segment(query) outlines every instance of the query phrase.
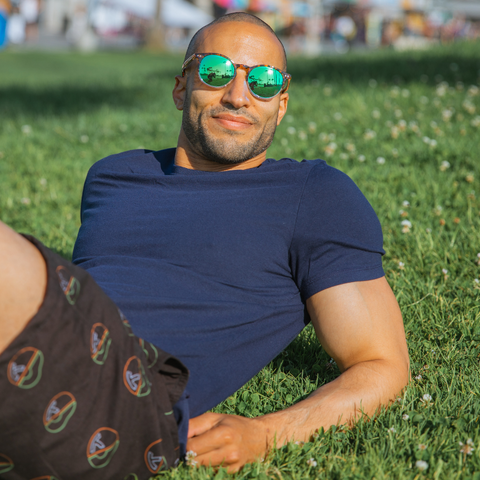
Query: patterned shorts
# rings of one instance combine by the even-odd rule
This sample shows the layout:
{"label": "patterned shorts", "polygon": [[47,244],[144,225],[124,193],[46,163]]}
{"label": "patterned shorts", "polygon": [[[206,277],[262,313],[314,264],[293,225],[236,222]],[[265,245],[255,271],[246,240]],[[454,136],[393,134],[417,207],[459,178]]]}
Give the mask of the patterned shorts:
{"label": "patterned shorts", "polygon": [[0,356],[0,478],[5,480],[62,479],[74,480],[145,479],[175,464],[179,457],[177,424],[172,409],[184,390],[188,376],[188,370],[175,358],[133,334],[128,322],[115,305],[87,273],[49,250],[32,237],[26,237],[38,248],[46,260],[48,272],[47,292],[42,307],[20,334]]}

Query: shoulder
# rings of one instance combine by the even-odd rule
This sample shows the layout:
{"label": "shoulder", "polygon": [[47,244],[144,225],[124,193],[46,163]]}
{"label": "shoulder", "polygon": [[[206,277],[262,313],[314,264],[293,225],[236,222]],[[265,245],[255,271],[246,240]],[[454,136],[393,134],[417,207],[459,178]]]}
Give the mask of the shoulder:
{"label": "shoulder", "polygon": [[96,162],[90,169],[87,178],[103,174],[142,173],[146,174],[158,172],[159,168],[163,169],[163,164],[166,163],[168,158],[173,158],[175,149],[169,149],[158,151],[143,149],[136,149],[110,155]]}

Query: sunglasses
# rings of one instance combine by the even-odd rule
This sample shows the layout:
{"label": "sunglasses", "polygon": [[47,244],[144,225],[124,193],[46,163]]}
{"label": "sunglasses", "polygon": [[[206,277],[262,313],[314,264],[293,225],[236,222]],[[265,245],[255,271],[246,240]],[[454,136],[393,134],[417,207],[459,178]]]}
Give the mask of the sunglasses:
{"label": "sunglasses", "polygon": [[262,99],[270,99],[287,90],[289,86],[291,75],[272,66],[264,65],[249,66],[241,64],[235,64],[226,56],[219,54],[208,53],[204,54],[198,53],[194,53],[182,64],[182,76],[184,76],[185,71],[189,64],[196,58],[200,61],[198,68],[198,73],[201,81],[208,86],[216,88],[222,88],[228,85],[235,77],[237,72],[237,68],[243,68],[247,73],[247,82],[249,89],[253,96]]}

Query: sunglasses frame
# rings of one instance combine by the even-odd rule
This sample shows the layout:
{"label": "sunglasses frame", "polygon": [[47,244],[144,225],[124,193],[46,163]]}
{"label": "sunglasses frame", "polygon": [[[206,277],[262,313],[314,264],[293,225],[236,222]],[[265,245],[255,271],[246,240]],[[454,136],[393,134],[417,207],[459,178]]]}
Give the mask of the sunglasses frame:
{"label": "sunglasses frame", "polygon": [[[182,63],[182,78],[185,74],[185,71],[188,66],[195,58],[199,60],[198,68],[200,66],[200,62],[206,57],[212,55],[223,57],[231,62],[234,67],[234,76],[225,85],[217,86],[210,85],[204,81],[200,75],[200,68],[197,69],[199,77],[202,83],[212,88],[223,88],[230,84],[235,79],[237,72],[237,68],[243,68],[247,73],[247,83],[249,90],[254,97],[263,100],[270,100],[278,95],[287,91],[290,85],[291,75],[271,65],[261,64],[253,66],[249,66],[244,64],[239,64],[235,63],[225,55],[217,53],[194,53]],[[266,67],[271,68],[281,73],[283,80],[282,88],[274,95],[270,97],[263,97],[253,92],[248,81],[248,77],[251,71],[258,67]]]}

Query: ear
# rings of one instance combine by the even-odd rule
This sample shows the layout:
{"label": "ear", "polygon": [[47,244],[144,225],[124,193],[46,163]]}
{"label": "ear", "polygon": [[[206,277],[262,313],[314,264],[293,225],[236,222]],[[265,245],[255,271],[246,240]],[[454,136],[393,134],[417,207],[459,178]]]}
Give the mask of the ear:
{"label": "ear", "polygon": [[287,111],[287,107],[289,98],[289,94],[288,93],[284,93],[280,95],[279,109],[278,112],[277,122],[277,126],[279,125]]}
{"label": "ear", "polygon": [[175,78],[175,85],[172,94],[173,100],[175,105],[177,109],[181,111],[183,110],[185,97],[187,80],[186,76],[177,75]]}

